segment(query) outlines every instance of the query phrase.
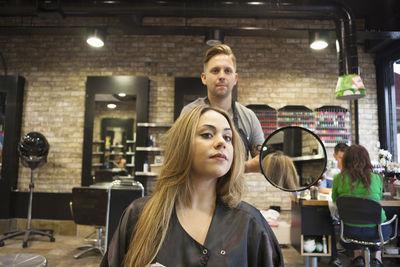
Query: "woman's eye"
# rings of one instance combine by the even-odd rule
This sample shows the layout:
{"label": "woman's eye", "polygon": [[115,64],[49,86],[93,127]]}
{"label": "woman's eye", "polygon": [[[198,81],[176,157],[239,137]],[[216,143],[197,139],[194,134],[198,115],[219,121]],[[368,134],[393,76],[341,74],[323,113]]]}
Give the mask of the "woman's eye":
{"label": "woman's eye", "polygon": [[225,141],[227,142],[231,142],[232,141],[232,137],[230,136],[224,136]]}
{"label": "woman's eye", "polygon": [[211,133],[203,133],[199,136],[202,136],[204,138],[209,139],[213,137]]}

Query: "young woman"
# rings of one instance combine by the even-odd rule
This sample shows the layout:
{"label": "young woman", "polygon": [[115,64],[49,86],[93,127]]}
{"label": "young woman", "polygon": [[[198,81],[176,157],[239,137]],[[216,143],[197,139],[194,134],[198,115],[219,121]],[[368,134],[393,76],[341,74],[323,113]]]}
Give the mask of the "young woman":
{"label": "young woman", "polygon": [[126,210],[115,233],[107,253],[104,257],[101,266],[204,266],[283,266],[283,261],[278,242],[268,224],[257,209],[241,200],[244,186],[243,182],[244,161],[243,144],[228,114],[224,111],[212,107],[198,106],[183,115],[181,115],[167,134],[167,145],[162,169],[152,196],[136,200]]}
{"label": "young woman", "polygon": [[[345,150],[342,160],[342,171],[334,177],[332,189],[332,200],[336,203],[337,198],[341,196],[347,195],[365,197],[380,201],[382,198],[382,191],[383,187],[382,178],[377,174],[373,173],[369,155],[367,150],[362,145],[352,145]],[[373,225],[346,225],[345,231],[356,236],[364,237],[376,235],[376,227]],[[363,258],[360,246],[352,243],[348,244],[342,243],[344,247],[345,247],[354,251],[354,257],[351,263],[352,266],[364,266],[365,259]],[[381,252],[378,247],[370,247],[372,254],[371,266],[382,266]],[[384,238],[387,238],[391,232],[391,226],[389,225],[382,227]],[[386,215],[384,210],[382,208],[382,222],[386,221]]]}

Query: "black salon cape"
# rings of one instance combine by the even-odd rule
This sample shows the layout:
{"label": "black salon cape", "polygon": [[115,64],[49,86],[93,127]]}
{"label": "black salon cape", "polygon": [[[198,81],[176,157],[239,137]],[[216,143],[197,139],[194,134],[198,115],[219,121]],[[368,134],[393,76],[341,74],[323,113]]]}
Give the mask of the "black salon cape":
{"label": "black salon cape", "polygon": [[[181,226],[174,210],[165,239],[153,263],[158,263],[168,267],[211,266],[233,266],[237,267],[252,266],[283,266],[283,258],[276,237],[267,222],[258,210],[246,202],[241,202],[235,209],[227,208],[222,202],[218,200],[204,246],[195,241]],[[145,204],[150,197],[144,197],[131,203],[122,216],[121,220],[108,249],[101,263],[100,267],[117,267],[122,266],[123,259],[128,249],[133,229]]]}

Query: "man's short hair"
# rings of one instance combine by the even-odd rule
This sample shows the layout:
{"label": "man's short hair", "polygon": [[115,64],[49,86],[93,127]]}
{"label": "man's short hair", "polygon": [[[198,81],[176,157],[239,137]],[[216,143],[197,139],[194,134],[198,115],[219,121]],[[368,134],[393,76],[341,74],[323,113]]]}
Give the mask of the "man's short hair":
{"label": "man's short hair", "polygon": [[236,58],[232,51],[230,47],[224,44],[220,44],[222,45],[218,45],[214,46],[207,50],[207,51],[203,60],[204,67],[209,62],[211,58],[217,55],[223,54],[229,56],[232,60],[235,69],[236,71]]}
{"label": "man's short hair", "polygon": [[345,151],[348,147],[349,146],[345,143],[338,143],[334,148],[334,153],[337,154],[339,152],[345,152]]}

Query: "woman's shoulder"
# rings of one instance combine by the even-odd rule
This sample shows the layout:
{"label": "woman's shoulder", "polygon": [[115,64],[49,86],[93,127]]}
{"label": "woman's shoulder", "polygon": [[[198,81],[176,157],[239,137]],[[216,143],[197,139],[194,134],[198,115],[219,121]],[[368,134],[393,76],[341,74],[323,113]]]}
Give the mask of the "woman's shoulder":
{"label": "woman's shoulder", "polygon": [[347,176],[345,175],[341,172],[337,173],[335,176],[334,174],[334,179],[338,179],[344,177],[342,176]]}
{"label": "woman's shoulder", "polygon": [[127,213],[130,215],[137,215],[141,213],[144,207],[149,200],[150,198],[150,196],[146,196],[134,200],[126,209],[126,213]]}
{"label": "woman's shoulder", "polygon": [[382,178],[381,175],[373,172],[371,172],[371,177],[377,179],[381,179]]}
{"label": "woman's shoulder", "polygon": [[266,221],[264,217],[263,217],[261,213],[257,208],[250,204],[244,201],[241,201],[237,207],[234,209],[238,210],[236,211],[242,213],[242,215],[247,217],[250,220],[254,219],[255,220],[265,225]]}
{"label": "woman's shoulder", "polygon": [[371,172],[371,179],[372,181],[370,182],[375,183],[381,184],[383,183],[382,178],[382,176],[376,173]]}

